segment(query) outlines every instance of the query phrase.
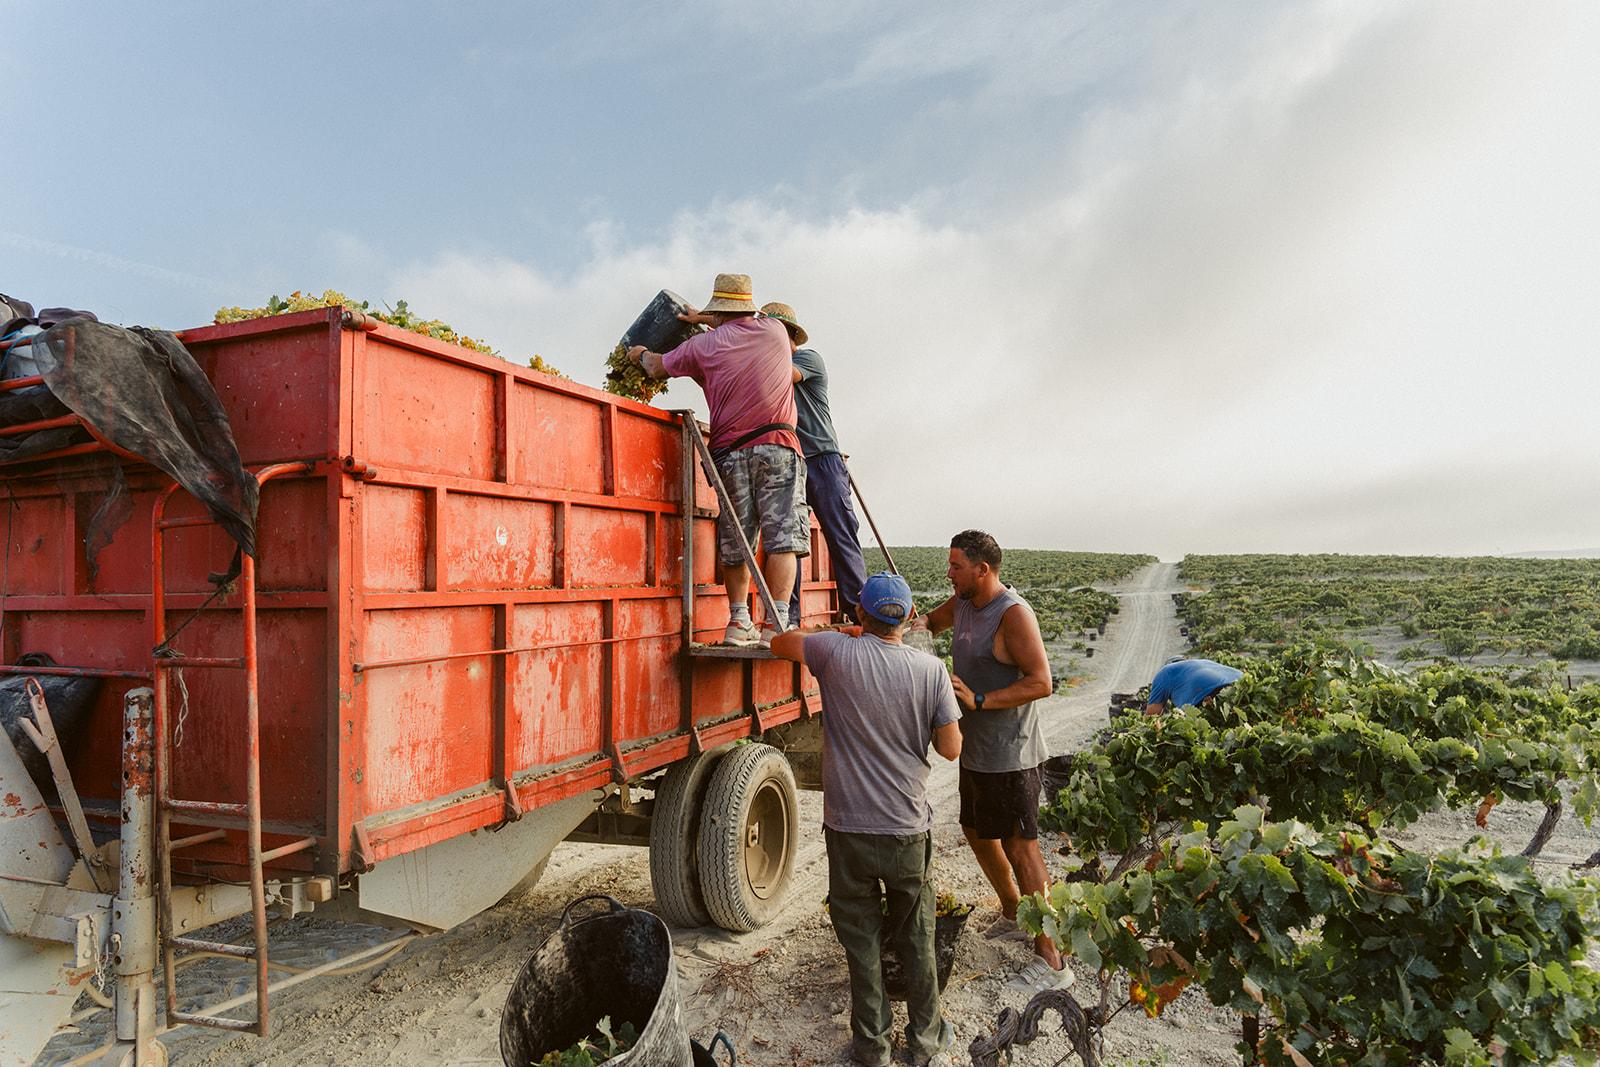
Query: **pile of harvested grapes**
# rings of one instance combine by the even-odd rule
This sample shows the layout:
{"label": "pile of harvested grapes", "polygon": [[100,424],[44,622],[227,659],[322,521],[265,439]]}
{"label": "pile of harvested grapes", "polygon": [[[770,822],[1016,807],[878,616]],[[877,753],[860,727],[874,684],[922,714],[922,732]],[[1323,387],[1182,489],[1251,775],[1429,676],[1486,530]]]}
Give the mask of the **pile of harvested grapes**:
{"label": "pile of harvested grapes", "polygon": [[628,358],[625,344],[619,343],[609,355],[606,362],[608,369],[605,386],[608,392],[649,404],[654,397],[665,392],[669,386],[667,380],[653,378],[647,374],[642,366]]}

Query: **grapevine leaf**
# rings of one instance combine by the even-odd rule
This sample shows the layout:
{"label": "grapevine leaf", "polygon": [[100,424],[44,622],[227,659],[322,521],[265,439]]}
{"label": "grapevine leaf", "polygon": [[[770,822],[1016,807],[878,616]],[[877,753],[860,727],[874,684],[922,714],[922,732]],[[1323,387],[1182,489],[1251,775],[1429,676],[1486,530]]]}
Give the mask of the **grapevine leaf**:
{"label": "grapevine leaf", "polygon": [[1151,902],[1153,889],[1153,882],[1149,873],[1142,871],[1129,879],[1128,886],[1130,894],[1130,907],[1133,913],[1141,915],[1148,911]]}
{"label": "grapevine leaf", "polygon": [[1073,931],[1071,943],[1073,955],[1084,962],[1091,970],[1098,971],[1102,966],[1102,958],[1099,947],[1095,943],[1088,929],[1080,928]]}

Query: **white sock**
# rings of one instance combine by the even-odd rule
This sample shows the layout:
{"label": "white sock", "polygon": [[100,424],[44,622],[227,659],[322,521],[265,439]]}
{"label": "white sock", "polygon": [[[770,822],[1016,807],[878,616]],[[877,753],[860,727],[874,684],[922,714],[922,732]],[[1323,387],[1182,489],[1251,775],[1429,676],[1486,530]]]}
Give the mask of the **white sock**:
{"label": "white sock", "polygon": [[733,606],[730,611],[730,623],[735,624],[752,625],[751,615],[748,606],[742,604]]}

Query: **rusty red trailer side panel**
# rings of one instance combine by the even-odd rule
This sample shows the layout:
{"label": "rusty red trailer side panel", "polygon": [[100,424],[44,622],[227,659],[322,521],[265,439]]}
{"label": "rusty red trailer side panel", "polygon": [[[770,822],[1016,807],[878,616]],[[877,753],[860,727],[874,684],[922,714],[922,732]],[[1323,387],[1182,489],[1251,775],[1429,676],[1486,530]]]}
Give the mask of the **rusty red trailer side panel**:
{"label": "rusty red trailer side panel", "polygon": [[[267,482],[260,498],[258,581],[264,825],[270,842],[315,835],[319,849],[283,862],[333,873],[385,859],[685,757],[697,739],[710,746],[818,711],[814,679],[787,662],[687,659],[682,628],[682,425],[673,414],[384,325],[346,328],[333,310],[192,330],[182,336],[221,394],[247,467],[311,460],[314,472]],[[133,513],[92,561],[82,538],[109,485],[106,456],[84,456],[0,471],[12,498],[5,539],[4,661],[39,650],[66,664],[136,673],[151,670],[150,507],[166,479],[145,467],[128,471]],[[243,683],[238,672],[186,669],[173,702],[172,792],[181,798],[244,801]],[[106,679],[90,732],[68,755],[90,810],[115,818],[121,698],[138,678]],[[226,569],[232,546],[215,527],[195,526],[167,534],[167,629],[179,627],[212,590],[206,575]],[[698,470],[693,535],[695,639],[714,642],[727,622],[726,600],[715,583],[714,495]],[[173,643],[187,656],[238,656],[242,639],[239,597],[231,594],[198,615]],[[803,596],[808,617],[835,609],[824,542],[815,535]],[[229,862],[240,854],[234,841],[193,849],[194,862]],[[180,492],[168,517],[201,513]],[[692,730],[680,696],[689,677]]]}

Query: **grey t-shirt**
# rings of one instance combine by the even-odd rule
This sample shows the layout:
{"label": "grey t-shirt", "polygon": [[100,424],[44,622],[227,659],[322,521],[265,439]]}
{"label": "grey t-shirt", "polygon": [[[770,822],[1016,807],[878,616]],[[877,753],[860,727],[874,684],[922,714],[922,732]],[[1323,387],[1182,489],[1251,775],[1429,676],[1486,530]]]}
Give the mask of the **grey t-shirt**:
{"label": "grey t-shirt", "polygon": [[793,352],[793,366],[801,372],[802,378],[794,387],[798,434],[805,458],[809,459],[828,452],[841,452],[832,422],[828,396],[828,377],[825,365],[817,352],[808,348],[802,348]]}
{"label": "grey t-shirt", "polygon": [[919,833],[932,828],[934,814],[925,794],[932,730],[962,717],[943,663],[924,652],[867,634],[858,638],[827,631],[806,636],[803,648],[805,663],[820,682],[824,709],[822,717],[823,746],[824,826],[839,832],[894,835]]}

